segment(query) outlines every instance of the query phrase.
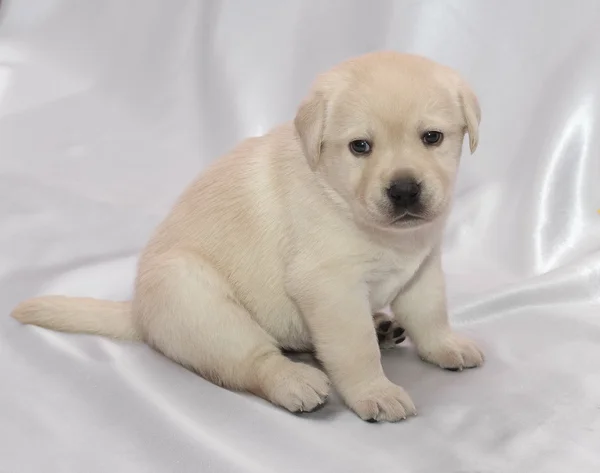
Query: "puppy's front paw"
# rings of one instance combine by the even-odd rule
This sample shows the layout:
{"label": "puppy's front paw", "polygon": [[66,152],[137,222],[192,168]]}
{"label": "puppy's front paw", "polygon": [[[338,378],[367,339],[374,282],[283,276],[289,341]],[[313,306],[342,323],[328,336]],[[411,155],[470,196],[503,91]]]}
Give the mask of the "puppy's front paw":
{"label": "puppy's front paw", "polygon": [[385,378],[370,384],[358,387],[351,393],[345,396],[345,401],[352,410],[362,419],[369,422],[396,422],[405,419],[410,416],[416,415],[416,409],[410,397],[401,387],[396,385]]}
{"label": "puppy's front paw", "polygon": [[390,316],[382,312],[374,314],[373,318],[379,345],[381,349],[391,349],[402,343],[406,338],[405,330]]}
{"label": "puppy's front paw", "polygon": [[424,360],[439,366],[445,369],[455,371],[460,371],[464,369],[477,367],[482,365],[484,361],[484,356],[482,352],[474,342],[457,334],[451,333],[442,338],[437,339],[419,347],[419,354]]}

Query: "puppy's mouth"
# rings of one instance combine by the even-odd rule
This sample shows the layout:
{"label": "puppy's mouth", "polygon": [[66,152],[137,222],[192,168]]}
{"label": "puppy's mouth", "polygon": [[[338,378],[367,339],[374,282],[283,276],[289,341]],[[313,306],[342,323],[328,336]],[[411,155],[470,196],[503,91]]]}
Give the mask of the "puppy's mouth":
{"label": "puppy's mouth", "polygon": [[397,224],[416,225],[427,222],[426,220],[422,215],[414,214],[410,212],[405,212],[404,214],[395,217],[392,221],[393,225]]}

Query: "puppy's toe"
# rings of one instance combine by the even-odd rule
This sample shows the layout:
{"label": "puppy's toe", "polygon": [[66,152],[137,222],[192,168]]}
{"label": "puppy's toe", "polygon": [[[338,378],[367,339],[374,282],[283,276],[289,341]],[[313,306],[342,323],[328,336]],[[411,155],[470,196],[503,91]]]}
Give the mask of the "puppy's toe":
{"label": "puppy's toe", "polygon": [[395,322],[392,317],[384,313],[376,313],[373,317],[379,345],[381,349],[388,349],[393,348],[403,342],[406,338],[404,329]]}

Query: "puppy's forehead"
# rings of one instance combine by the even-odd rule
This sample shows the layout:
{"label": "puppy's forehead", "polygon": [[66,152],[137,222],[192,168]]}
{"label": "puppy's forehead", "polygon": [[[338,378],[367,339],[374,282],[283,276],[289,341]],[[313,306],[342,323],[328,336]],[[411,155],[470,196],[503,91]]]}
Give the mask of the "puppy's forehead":
{"label": "puppy's forehead", "polygon": [[390,74],[386,76],[376,76],[369,80],[362,80],[348,86],[344,94],[347,101],[367,110],[371,113],[376,114],[392,113],[392,116],[398,112],[406,112],[418,114],[423,113],[435,113],[453,110],[458,103],[455,91],[447,87],[433,77],[419,77],[403,74]]}
{"label": "puppy's forehead", "polygon": [[458,97],[456,76],[450,69],[422,58],[392,56],[383,60],[366,60],[348,64],[343,68],[337,82],[341,85],[334,97],[331,110],[335,116],[349,125],[353,122],[377,121],[390,125],[400,125],[409,121],[443,120],[453,122],[460,119],[460,103]]}

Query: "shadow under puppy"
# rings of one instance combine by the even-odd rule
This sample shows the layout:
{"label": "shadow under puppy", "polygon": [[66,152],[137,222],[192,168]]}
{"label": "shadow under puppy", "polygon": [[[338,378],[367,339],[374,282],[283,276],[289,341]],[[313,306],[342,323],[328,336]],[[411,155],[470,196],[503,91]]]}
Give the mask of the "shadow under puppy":
{"label": "shadow under puppy", "polygon": [[[375,325],[380,326],[380,342],[389,343],[403,326],[423,359],[448,370],[481,366],[484,355],[473,342],[452,331],[447,316],[445,286],[440,255],[442,234],[449,211],[465,133],[469,134],[471,152],[477,148],[480,113],[478,101],[468,85],[453,70],[419,56],[383,51],[347,60],[318,77],[292,122],[276,127],[264,136],[247,139],[207,168],[184,193],[151,238],[140,258],[133,301],[115,302],[57,296],[38,297],[20,304],[11,315],[21,322],[68,332],[83,332],[142,342],[226,389],[249,391],[293,412],[310,411],[324,403],[333,384],[349,408],[366,421],[398,421],[416,413],[414,405],[406,391],[389,380],[383,372]],[[281,350],[313,351],[326,371],[285,358]],[[390,306],[394,317],[388,321],[378,311]]]}

